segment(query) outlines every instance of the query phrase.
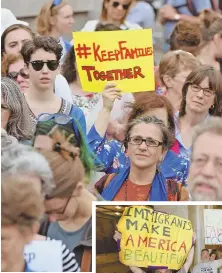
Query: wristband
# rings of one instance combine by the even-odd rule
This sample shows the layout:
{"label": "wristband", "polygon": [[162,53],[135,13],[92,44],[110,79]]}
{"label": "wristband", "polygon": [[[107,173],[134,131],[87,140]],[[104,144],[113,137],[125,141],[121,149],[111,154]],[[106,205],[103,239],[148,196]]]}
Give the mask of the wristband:
{"label": "wristband", "polygon": [[174,19],[174,20],[179,21],[181,19],[181,15],[179,14],[175,14]]}

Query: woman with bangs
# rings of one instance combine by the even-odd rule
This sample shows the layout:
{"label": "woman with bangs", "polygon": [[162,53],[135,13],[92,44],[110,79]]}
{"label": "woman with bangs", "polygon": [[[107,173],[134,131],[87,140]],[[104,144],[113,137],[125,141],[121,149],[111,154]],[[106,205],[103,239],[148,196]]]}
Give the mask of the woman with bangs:
{"label": "woman with bangs", "polygon": [[102,11],[99,20],[95,20],[89,21],[87,22],[82,30],[83,31],[95,31],[96,27],[99,23],[109,24],[113,24],[117,26],[121,29],[124,30],[137,29],[141,29],[140,25],[134,24],[133,24],[125,20],[127,16],[132,3],[132,0],[103,0],[102,9]]}
{"label": "woman with bangs", "polygon": [[186,80],[187,76],[196,68],[200,66],[200,63],[195,56],[188,52],[181,50],[174,50],[176,51],[171,51],[165,54],[162,58],[160,63],[158,72],[159,74],[161,89],[157,90],[157,93],[165,96],[170,101],[174,108],[174,112],[178,112],[182,99],[182,89],[183,85]]}
{"label": "woman with bangs", "polygon": [[175,118],[176,128],[176,145],[178,146],[179,154],[185,158],[189,159],[190,153],[191,152],[192,134],[193,129],[196,125],[201,123],[211,115],[222,117],[222,78],[220,72],[210,66],[205,65],[198,68],[191,72],[187,78],[182,90],[183,99],[182,100],[180,110],[177,114]]}
{"label": "woman with bangs", "polygon": [[[128,168],[130,165],[130,160],[122,143],[115,140],[108,141],[106,133],[109,120],[110,113],[112,109],[114,101],[118,98],[118,92],[116,92],[114,88],[110,88],[110,85],[107,85],[103,93],[103,106],[94,125],[87,136],[89,145],[94,153],[96,154],[98,159],[103,163],[103,168],[100,170],[108,174],[117,173],[122,170]],[[168,128],[173,137],[175,134],[175,129],[173,109],[171,104],[165,97],[157,95],[151,92],[144,92],[146,93],[141,93],[135,96],[135,103],[128,104],[125,115],[128,120],[128,123],[137,118],[144,116],[154,116],[163,121],[164,125]],[[189,162],[180,157],[173,151],[168,151],[159,166],[160,169],[166,179],[174,179],[185,184],[188,174]],[[125,139],[125,131],[123,137]]]}

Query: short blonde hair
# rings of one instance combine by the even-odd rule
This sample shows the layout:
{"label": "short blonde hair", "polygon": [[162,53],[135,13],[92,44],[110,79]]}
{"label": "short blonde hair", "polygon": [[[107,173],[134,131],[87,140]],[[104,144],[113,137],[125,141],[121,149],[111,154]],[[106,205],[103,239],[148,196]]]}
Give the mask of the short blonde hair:
{"label": "short blonde hair", "polygon": [[43,215],[44,211],[43,199],[30,182],[30,181],[14,177],[16,176],[2,176],[1,193],[2,194],[1,201],[1,217],[2,225],[17,225],[21,227],[31,227],[35,223],[40,221]]}
{"label": "short blonde hair", "polygon": [[53,6],[53,0],[51,0],[47,2],[42,8],[39,15],[37,16],[36,23],[36,31],[41,35],[45,36],[50,34],[52,30],[52,26],[50,23],[50,17],[52,17],[58,14],[58,12],[60,9],[68,4],[66,0],[62,0],[60,4],[55,6]]}
{"label": "short blonde hair", "polygon": [[179,73],[183,71],[184,70],[193,70],[202,64],[199,62],[197,58],[190,53],[182,50],[174,50],[176,51],[171,51],[167,53],[163,56],[159,65],[159,76],[162,84],[165,85],[163,78],[164,75],[167,75],[173,78]]}

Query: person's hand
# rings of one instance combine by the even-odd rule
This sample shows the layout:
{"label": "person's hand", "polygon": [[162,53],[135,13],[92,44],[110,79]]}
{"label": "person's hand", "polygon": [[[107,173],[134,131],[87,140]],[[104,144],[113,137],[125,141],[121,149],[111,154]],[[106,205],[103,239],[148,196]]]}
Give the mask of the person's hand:
{"label": "person's hand", "polygon": [[113,238],[115,241],[120,240],[121,240],[122,236],[121,233],[116,230],[114,234]]}
{"label": "person's hand", "polygon": [[145,273],[141,268],[133,266],[129,266],[129,267],[133,273]]}
{"label": "person's hand", "polygon": [[107,139],[114,139],[118,141],[123,141],[125,138],[125,124],[120,123],[118,120],[110,120],[109,124],[108,125],[106,133],[107,135]]}
{"label": "person's hand", "polygon": [[175,15],[178,14],[178,13],[175,8],[170,5],[166,4],[168,5],[164,5],[159,11],[159,14],[161,23],[163,23],[167,20],[175,20]]}
{"label": "person's hand", "polygon": [[121,98],[121,93],[120,95],[121,90],[117,88],[116,89],[116,84],[112,83],[108,83],[105,87],[103,91],[102,92],[103,104],[103,108],[104,108],[110,111],[112,110],[115,100],[118,99],[120,100]]}

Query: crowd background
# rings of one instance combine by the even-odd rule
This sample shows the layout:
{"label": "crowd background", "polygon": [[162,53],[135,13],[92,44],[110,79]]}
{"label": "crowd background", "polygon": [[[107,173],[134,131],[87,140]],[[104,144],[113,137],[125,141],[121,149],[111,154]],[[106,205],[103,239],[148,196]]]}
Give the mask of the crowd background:
{"label": "crowd background", "polygon": [[[74,14],[74,18],[75,22],[73,27],[73,31],[78,31],[82,29],[87,21],[94,19],[99,17],[101,10],[102,4],[102,0],[76,0],[74,1],[70,1],[70,4],[73,8]],[[46,1],[44,0],[35,1],[33,0],[22,0],[21,5],[17,6],[14,5],[14,0],[1,0],[2,7],[10,9],[19,20],[23,20],[29,23],[30,28],[33,30],[35,29],[35,20],[37,15],[38,15],[41,8]],[[155,50],[155,58],[158,63],[163,55],[163,45],[164,43],[162,26],[157,19],[154,26]],[[156,0],[152,1],[146,1],[149,2],[153,2],[155,7],[158,8],[163,5],[163,0]],[[63,35],[69,40],[73,39],[71,33]]]}
{"label": "crowd background", "polygon": [[[98,200],[117,201],[222,201],[222,121],[222,62],[222,14],[211,9],[210,1],[199,1],[196,7],[199,17],[195,17],[188,6],[171,8],[170,1],[153,1],[154,9],[143,1],[118,0],[88,1],[68,1],[71,6],[63,0],[51,0],[49,1],[20,1],[18,8],[14,2],[2,2],[1,41],[2,72],[1,85],[2,165],[2,221],[4,243],[2,263],[5,271],[29,271],[29,265],[24,261],[23,252],[24,246],[35,238],[39,240],[62,240],[62,253],[63,271],[78,271],[87,272],[91,270],[92,242],[92,201]],[[107,82],[101,94],[84,92],[81,85],[72,44],[72,31],[104,31],[140,29],[153,28],[153,40],[155,51],[155,92],[128,93],[123,94],[116,84]],[[160,18],[156,21],[156,9],[159,9]],[[177,21],[179,21],[170,37],[170,33]],[[30,198],[33,194],[38,194],[38,198]],[[12,12],[22,21],[17,21]],[[19,191],[29,185],[26,191]],[[44,199],[44,217],[42,205]],[[29,21],[31,29],[26,25]]]}

